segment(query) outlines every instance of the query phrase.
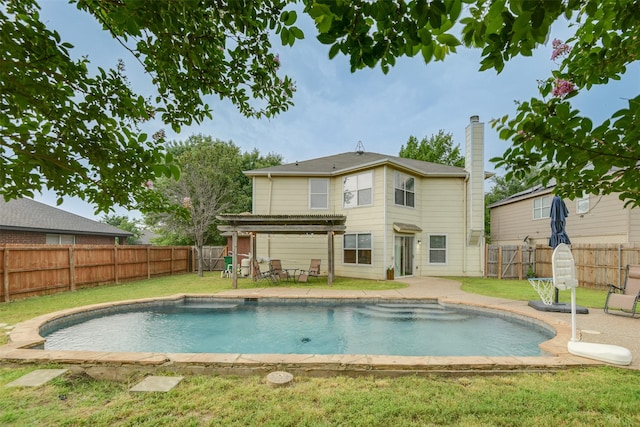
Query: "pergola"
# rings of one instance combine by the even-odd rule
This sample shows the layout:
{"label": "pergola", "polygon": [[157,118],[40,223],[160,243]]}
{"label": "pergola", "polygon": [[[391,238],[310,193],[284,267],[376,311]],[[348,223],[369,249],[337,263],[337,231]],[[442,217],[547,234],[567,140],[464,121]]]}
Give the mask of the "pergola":
{"label": "pergola", "polygon": [[[265,215],[243,214],[223,214],[216,217],[222,224],[217,227],[219,231],[232,233],[232,265],[237,266],[237,245],[238,233],[242,232],[251,234],[251,249],[254,260],[257,252],[256,234],[327,234],[328,266],[328,285],[332,284],[334,276],[334,234],[344,234],[346,227],[346,216],[342,215]],[[237,289],[237,269],[232,267],[232,287]],[[253,264],[250,268],[253,272]]]}

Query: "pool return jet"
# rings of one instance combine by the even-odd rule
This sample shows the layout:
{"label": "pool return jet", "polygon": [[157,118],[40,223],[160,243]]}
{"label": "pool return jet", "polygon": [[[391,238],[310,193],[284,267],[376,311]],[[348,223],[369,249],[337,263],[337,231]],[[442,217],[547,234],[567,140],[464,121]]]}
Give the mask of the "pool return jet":
{"label": "pool return jet", "polygon": [[576,288],[578,285],[575,272],[575,263],[570,249],[568,245],[561,243],[554,250],[552,257],[553,283],[558,290],[571,290],[571,311],[572,337],[568,344],[568,351],[572,354],[579,356],[602,361],[613,364],[624,365],[630,365],[632,358],[631,352],[626,348],[613,345],[582,342],[577,340],[576,333]]}

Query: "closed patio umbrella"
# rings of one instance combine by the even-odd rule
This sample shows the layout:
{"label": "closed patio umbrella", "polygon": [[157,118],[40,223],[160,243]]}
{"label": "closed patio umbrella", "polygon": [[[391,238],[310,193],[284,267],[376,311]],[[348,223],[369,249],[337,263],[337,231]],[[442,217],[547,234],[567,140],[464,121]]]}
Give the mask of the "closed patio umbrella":
{"label": "closed patio umbrella", "polygon": [[569,212],[563,200],[558,196],[554,196],[550,210],[550,215],[551,235],[549,241],[549,246],[552,248],[556,248],[560,243],[571,244],[569,237],[565,230],[566,218]]}

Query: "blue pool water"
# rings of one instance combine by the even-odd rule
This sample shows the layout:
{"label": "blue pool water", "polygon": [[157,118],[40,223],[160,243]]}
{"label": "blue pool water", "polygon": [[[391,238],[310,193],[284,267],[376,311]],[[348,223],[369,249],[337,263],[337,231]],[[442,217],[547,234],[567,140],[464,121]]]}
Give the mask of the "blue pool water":
{"label": "blue pool water", "polygon": [[371,355],[438,356],[538,356],[543,354],[537,345],[554,335],[547,330],[528,323],[466,310],[453,310],[434,303],[357,303],[315,304],[308,302],[298,304],[284,303],[268,303],[239,300],[235,301],[178,304],[169,306],[147,307],[108,314],[92,318],[88,315],[65,324],[55,325],[56,329],[44,332],[45,349],[135,352],[192,353],[233,353],[254,354],[265,353],[288,354],[367,354]]}

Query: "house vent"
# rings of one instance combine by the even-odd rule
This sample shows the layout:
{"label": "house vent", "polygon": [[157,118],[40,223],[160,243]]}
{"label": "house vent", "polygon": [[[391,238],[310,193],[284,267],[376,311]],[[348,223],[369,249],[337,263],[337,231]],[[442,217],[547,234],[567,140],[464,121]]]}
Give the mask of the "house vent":
{"label": "house vent", "polygon": [[365,150],[363,143],[360,141],[359,140],[355,148],[356,154],[360,155],[364,154]]}

